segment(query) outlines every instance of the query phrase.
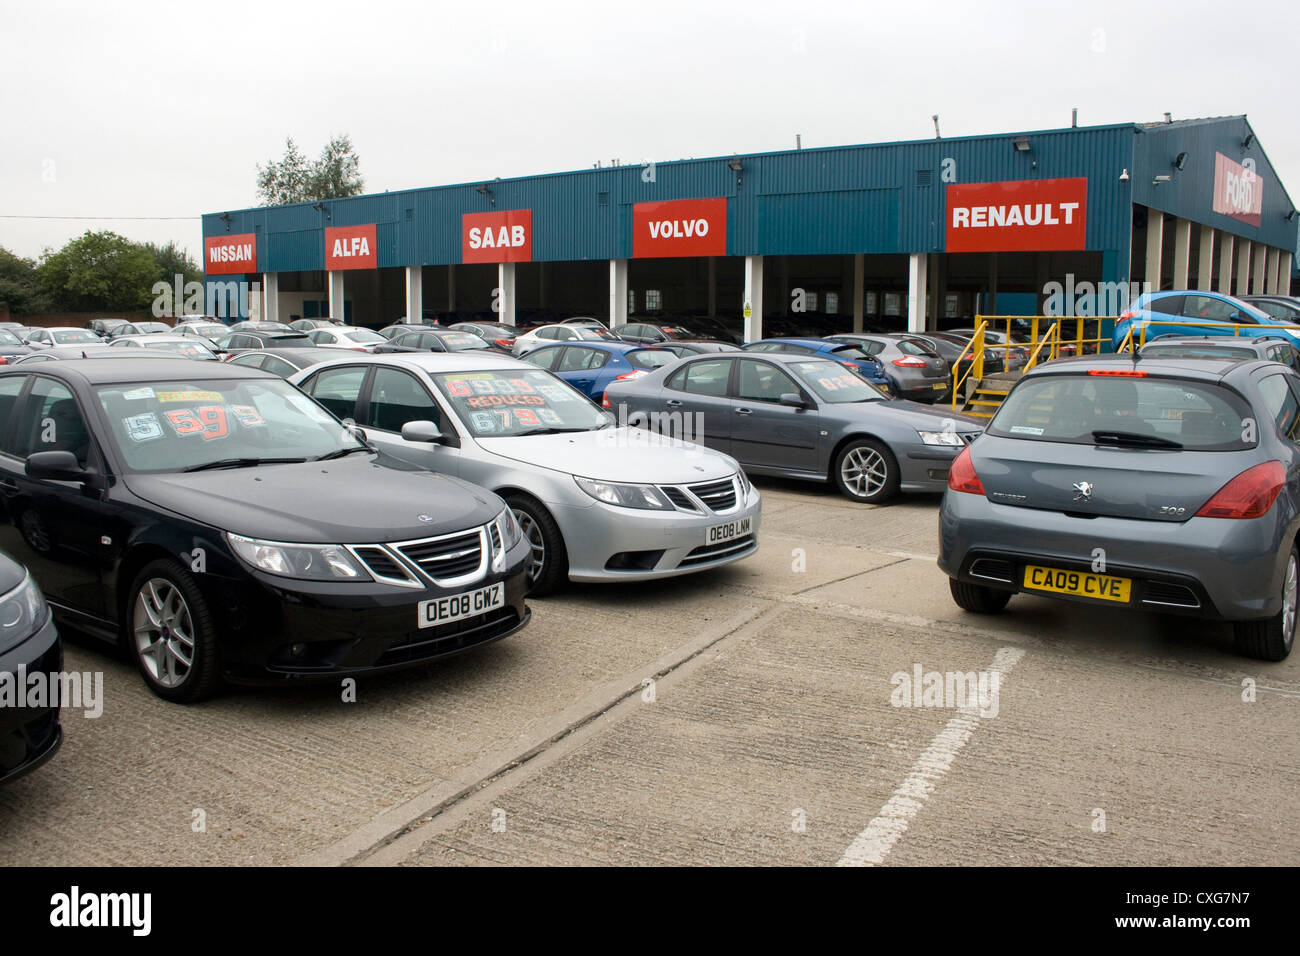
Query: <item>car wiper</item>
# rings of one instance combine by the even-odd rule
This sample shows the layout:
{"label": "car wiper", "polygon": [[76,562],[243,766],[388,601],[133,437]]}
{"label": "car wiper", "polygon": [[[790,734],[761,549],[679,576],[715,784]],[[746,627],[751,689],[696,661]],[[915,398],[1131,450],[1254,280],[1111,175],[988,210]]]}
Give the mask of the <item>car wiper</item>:
{"label": "car wiper", "polygon": [[1184,447],[1181,443],[1153,435],[1123,431],[1107,430],[1095,430],[1090,433],[1097,445],[1126,445],[1157,448],[1180,449]]}
{"label": "car wiper", "polygon": [[548,427],[525,430],[517,433],[512,437],[568,433],[583,432],[593,430],[587,427]]}
{"label": "car wiper", "polygon": [[353,447],[341,448],[307,460],[316,461],[326,461],[340,458],[353,453],[362,452],[370,452],[374,450],[366,446],[355,446]]}
{"label": "car wiper", "polygon": [[181,472],[194,472],[227,468],[234,468],[253,467],[266,464],[293,463],[303,463],[309,459],[301,457],[266,458],[240,457],[217,460],[184,468]]}

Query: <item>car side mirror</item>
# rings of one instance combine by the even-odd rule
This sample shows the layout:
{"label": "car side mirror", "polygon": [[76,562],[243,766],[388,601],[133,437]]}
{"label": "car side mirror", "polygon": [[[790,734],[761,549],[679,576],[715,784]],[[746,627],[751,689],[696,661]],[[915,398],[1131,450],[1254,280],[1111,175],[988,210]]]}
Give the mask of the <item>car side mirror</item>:
{"label": "car side mirror", "polygon": [[801,395],[797,393],[784,393],[779,396],[779,405],[801,408],[806,408],[807,404]]}
{"label": "car side mirror", "polygon": [[424,442],[436,444],[446,444],[448,440],[446,435],[442,433],[435,423],[431,421],[412,421],[403,425],[401,435],[404,440],[414,442]]}
{"label": "car side mirror", "polygon": [[91,473],[80,464],[72,452],[59,450],[32,453],[26,460],[25,471],[27,477],[40,480],[85,481],[91,477]]}

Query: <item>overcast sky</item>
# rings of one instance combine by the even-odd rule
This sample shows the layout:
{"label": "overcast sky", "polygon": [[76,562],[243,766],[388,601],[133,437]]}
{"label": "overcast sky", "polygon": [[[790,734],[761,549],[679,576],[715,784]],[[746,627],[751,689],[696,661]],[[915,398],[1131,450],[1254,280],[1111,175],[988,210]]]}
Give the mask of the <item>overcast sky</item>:
{"label": "overcast sky", "polygon": [[654,0],[471,3],[367,2],[27,2],[0,2],[0,216],[189,217],[98,221],[0,218],[0,245],[31,258],[88,229],[111,228],[135,240],[178,241],[200,259],[200,213],[256,206],[255,166],[282,155],[286,135],[313,158],[331,134],[348,133],[358,151],[368,192],[585,168],[616,157],[625,163],[792,148],[798,132],[809,147],[932,137],[935,112],[945,137],[1069,126],[1070,107],[1079,107],[1081,125],[1246,113],[1292,196],[1300,196],[1300,133],[1296,120],[1295,47],[1300,18],[1295,0],[1232,3],[1050,2],[689,2]]}

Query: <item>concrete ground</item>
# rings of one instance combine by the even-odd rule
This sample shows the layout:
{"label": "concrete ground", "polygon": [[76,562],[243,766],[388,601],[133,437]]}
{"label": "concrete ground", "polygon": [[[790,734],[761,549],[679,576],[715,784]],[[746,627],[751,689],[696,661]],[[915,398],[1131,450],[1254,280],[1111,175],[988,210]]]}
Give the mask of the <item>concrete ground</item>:
{"label": "concrete ground", "polygon": [[[1017,596],[1004,616],[981,618],[957,610],[935,561],[938,498],[912,498],[880,509],[856,505],[816,486],[760,480],[765,510],[759,554],[727,569],[659,583],[577,588],[533,602],[534,622],[515,637],[445,663],[359,683],[356,703],[345,703],[337,684],[281,690],[234,689],[202,705],[180,708],[151,696],[127,661],[75,637],[67,643],[67,669],[104,672],[106,702],[97,720],[65,710],[65,746],[51,763],[0,791],[0,864],[814,864],[1300,864],[1300,654],[1278,665],[1236,657],[1224,626]],[[902,700],[918,669],[985,678],[984,700]]]}

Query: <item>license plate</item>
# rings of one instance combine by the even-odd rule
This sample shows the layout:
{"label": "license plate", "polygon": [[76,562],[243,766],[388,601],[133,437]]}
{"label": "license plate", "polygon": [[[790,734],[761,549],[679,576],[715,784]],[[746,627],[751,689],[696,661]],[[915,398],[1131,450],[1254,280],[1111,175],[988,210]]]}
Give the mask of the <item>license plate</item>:
{"label": "license plate", "polygon": [[752,527],[752,517],[746,517],[725,524],[709,527],[707,535],[707,544],[723,543],[750,534]]}
{"label": "license plate", "polygon": [[1024,572],[1023,586],[1028,589],[1079,596],[1119,603],[1129,603],[1131,591],[1131,580],[1126,578],[1027,565]]}
{"label": "license plate", "polygon": [[421,602],[418,608],[418,627],[423,628],[441,626],[491,611],[503,607],[505,602],[504,583],[500,582],[477,590]]}
{"label": "license plate", "polygon": [[933,388],[936,390],[945,390],[948,386],[946,382],[933,384]]}

